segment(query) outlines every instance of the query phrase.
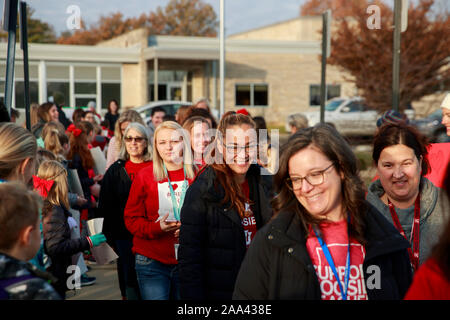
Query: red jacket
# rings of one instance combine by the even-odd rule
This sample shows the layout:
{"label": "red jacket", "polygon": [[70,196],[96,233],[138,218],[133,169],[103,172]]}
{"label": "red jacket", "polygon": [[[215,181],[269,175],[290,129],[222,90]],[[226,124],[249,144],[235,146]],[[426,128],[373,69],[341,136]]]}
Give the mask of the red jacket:
{"label": "red jacket", "polygon": [[[176,264],[174,244],[178,243],[178,239],[174,235],[174,231],[166,232],[162,231],[160,225],[159,218],[163,216],[168,212],[173,212],[169,188],[167,178],[157,183],[154,179],[153,172],[153,162],[147,167],[141,170],[135,178],[132,184],[125,210],[124,215],[125,224],[127,228],[133,235],[133,252],[139,254],[166,264]],[[180,193],[178,188],[184,180],[184,174],[183,169],[168,172],[178,202]],[[188,180],[189,186],[193,180]]]}
{"label": "red jacket", "polygon": [[413,281],[405,297],[405,300],[450,300],[450,281],[445,276],[436,261],[432,259],[428,259],[417,271],[413,279]]}

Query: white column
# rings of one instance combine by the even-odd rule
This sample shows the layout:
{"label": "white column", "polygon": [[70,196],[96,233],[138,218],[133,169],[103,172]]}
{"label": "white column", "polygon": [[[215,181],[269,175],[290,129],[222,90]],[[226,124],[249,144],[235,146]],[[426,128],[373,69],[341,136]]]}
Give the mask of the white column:
{"label": "white column", "polygon": [[102,79],[101,68],[102,67],[98,66],[96,68],[96,109],[97,113],[101,115],[102,99],[102,90],[101,81]]}
{"label": "white column", "polygon": [[75,92],[74,83],[75,85],[74,76],[74,67],[75,66],[71,65],[69,67],[69,85],[70,107],[73,108],[75,107]]}
{"label": "white column", "polygon": [[39,80],[38,87],[38,98],[39,104],[41,104],[47,101],[47,85],[46,68],[46,64],[44,60],[41,60],[38,66],[38,82]]}
{"label": "white column", "polygon": [[154,97],[154,101],[158,101],[158,59],[156,56],[154,59]]}

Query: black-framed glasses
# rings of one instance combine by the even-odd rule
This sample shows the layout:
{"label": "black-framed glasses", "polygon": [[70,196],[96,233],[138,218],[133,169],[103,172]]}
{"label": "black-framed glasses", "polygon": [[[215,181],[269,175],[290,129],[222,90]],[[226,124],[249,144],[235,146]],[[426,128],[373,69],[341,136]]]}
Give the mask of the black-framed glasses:
{"label": "black-framed glasses", "polygon": [[304,178],[310,185],[315,186],[322,184],[324,181],[324,174],[327,170],[333,166],[335,166],[333,162],[331,165],[324,169],[323,170],[315,171],[309,174],[304,177],[290,177],[285,180],[287,187],[292,190],[297,190],[302,188]]}
{"label": "black-framed glasses", "polygon": [[250,144],[248,145],[243,146],[233,145],[225,145],[226,150],[231,153],[235,153],[238,154],[241,150],[245,150],[246,153],[252,152],[256,150],[257,146],[257,144]]}
{"label": "black-framed glasses", "polygon": [[137,141],[135,142],[139,143],[143,141],[147,139],[143,137],[134,137],[126,136],[128,137],[124,137],[124,141],[130,143],[128,142]]}

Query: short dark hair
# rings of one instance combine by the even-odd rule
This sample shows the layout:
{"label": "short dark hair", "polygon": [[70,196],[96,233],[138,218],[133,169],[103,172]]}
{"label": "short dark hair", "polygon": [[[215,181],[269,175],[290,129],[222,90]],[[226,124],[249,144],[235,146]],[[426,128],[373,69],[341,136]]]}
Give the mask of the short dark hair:
{"label": "short dark hair", "polygon": [[381,153],[385,148],[396,145],[401,144],[405,145],[413,150],[418,160],[422,159],[422,175],[426,175],[429,170],[429,163],[427,157],[428,152],[427,147],[429,143],[427,138],[423,135],[413,126],[402,123],[385,123],[380,128],[374,138],[372,158],[377,165],[381,154]]}
{"label": "short dark hair", "polygon": [[164,112],[164,114],[168,113],[161,107],[154,107],[155,108],[152,108],[151,114],[152,118],[153,116],[156,112]]}
{"label": "short dark hair", "polygon": [[42,206],[42,200],[36,192],[28,190],[24,184],[19,182],[5,182],[0,185],[0,250],[10,250],[16,243],[22,230],[29,226],[35,226],[39,217],[39,210]]}

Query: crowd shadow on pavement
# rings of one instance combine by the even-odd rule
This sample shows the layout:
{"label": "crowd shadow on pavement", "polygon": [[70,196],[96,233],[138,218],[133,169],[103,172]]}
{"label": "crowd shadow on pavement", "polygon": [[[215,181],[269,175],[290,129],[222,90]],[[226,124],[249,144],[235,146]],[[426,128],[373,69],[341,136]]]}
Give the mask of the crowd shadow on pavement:
{"label": "crowd shadow on pavement", "polygon": [[91,269],[87,274],[91,277],[96,277],[96,281],[93,285],[87,286],[83,286],[78,290],[71,290],[66,293],[66,300],[121,300],[121,297],[117,275],[116,262],[104,265],[98,265],[94,264],[90,265]]}

